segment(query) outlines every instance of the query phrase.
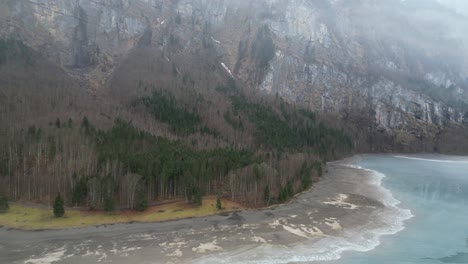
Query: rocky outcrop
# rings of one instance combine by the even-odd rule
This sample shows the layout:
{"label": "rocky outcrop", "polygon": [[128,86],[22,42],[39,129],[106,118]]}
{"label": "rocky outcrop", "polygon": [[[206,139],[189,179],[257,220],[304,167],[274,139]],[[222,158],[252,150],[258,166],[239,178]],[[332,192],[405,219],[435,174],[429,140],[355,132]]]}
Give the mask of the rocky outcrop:
{"label": "rocky outcrop", "polygon": [[130,51],[140,45],[157,47],[169,64],[173,56],[197,53],[201,48],[217,54],[217,60],[213,64],[247,86],[271,94],[277,94],[290,101],[321,112],[342,115],[364,112],[370,113],[371,122],[375,122],[378,129],[396,137],[421,137],[420,133],[431,133],[430,137],[436,137],[439,130],[452,125],[462,126],[467,121],[468,84],[466,35],[459,29],[468,27],[465,16],[442,7],[435,1],[412,1],[326,0],[309,1],[303,0],[284,1],[280,0],[240,1],[182,0],[174,1],[152,0],[80,0],[68,1],[8,0],[1,4],[0,31],[2,36],[18,38],[58,63],[70,73],[88,81],[89,86],[95,91],[107,85],[113,71]]}

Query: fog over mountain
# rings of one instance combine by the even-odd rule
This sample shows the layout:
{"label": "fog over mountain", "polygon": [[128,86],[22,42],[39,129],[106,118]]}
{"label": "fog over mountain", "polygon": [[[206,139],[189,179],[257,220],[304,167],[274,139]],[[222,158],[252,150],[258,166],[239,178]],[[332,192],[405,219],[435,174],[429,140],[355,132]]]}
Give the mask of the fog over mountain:
{"label": "fog over mountain", "polygon": [[438,0],[440,4],[448,8],[453,10],[458,13],[463,15],[466,16],[468,15],[468,4],[466,1],[460,0]]}

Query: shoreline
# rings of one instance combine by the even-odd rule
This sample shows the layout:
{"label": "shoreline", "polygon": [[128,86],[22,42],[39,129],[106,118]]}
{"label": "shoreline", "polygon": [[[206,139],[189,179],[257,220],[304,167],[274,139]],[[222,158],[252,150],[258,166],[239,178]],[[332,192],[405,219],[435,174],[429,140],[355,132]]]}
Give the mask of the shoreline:
{"label": "shoreline", "polygon": [[[327,263],[341,259],[343,254],[347,252],[367,252],[376,249],[381,243],[381,237],[386,236],[395,235],[405,229],[405,222],[414,217],[410,210],[397,207],[401,202],[394,198],[390,190],[383,186],[383,179],[387,176],[379,172],[350,164],[364,158],[365,155],[357,155],[346,159],[332,162],[328,164],[327,168],[339,167],[344,168],[348,173],[351,171],[357,171],[363,174],[361,176],[366,178],[364,186],[360,186],[363,182],[353,181],[353,183],[356,191],[361,194],[366,194],[361,197],[352,197],[352,194],[347,194],[346,200],[365,200],[360,202],[365,205],[356,205],[351,202],[346,202],[339,199],[342,194],[338,194],[338,198],[335,201],[325,203],[344,207],[348,206],[350,210],[355,210],[353,206],[367,206],[374,209],[369,215],[363,217],[368,221],[362,224],[351,225],[348,229],[340,227],[341,232],[337,235],[320,235],[300,244],[289,246],[287,252],[282,251],[281,248],[276,248],[270,245],[266,245],[256,248],[246,248],[235,253],[237,261],[231,258],[227,255],[220,254],[215,257],[203,257],[195,261],[186,263],[240,263],[262,263],[266,264],[277,263],[294,263],[298,261],[302,262]],[[249,255],[253,253],[264,255],[277,261],[268,260],[264,261],[254,260],[249,260]],[[352,213],[337,220],[341,222],[346,222],[345,217],[354,217]],[[285,256],[283,254],[293,252],[292,256]],[[246,258],[237,258],[243,254],[247,254]],[[297,198],[298,200],[304,194],[299,194]],[[368,189],[369,186],[378,188]],[[301,255],[298,259],[296,255]],[[224,261],[225,257],[229,261]],[[342,176],[346,176],[345,172]]]}
{"label": "shoreline", "polygon": [[[383,221],[392,218],[398,210],[389,210],[389,206],[397,207],[394,203],[387,203],[380,199],[385,196],[381,177],[368,170],[350,167],[350,159],[328,163],[328,173],[308,191],[297,195],[288,203],[262,209],[250,209],[226,214],[157,223],[118,224],[105,227],[86,227],[78,229],[54,230],[43,232],[25,232],[13,230],[0,229],[0,235],[8,241],[0,251],[0,262],[13,263],[38,262],[53,255],[59,259],[61,263],[75,263],[79,260],[93,262],[106,260],[114,263],[143,262],[154,259],[164,263],[283,263],[298,261],[320,261],[340,258],[343,252],[352,250],[363,251],[371,250],[379,245],[381,236],[396,233],[403,224],[403,220],[396,220],[391,223]],[[25,252],[2,259],[2,250],[12,249],[24,244],[47,244],[47,251],[32,246]],[[68,247],[51,242],[51,238],[67,242]],[[351,159],[362,158],[362,156],[356,156]],[[90,242],[83,244],[85,238]],[[392,228],[390,233],[387,224]]]}
{"label": "shoreline", "polygon": [[[347,162],[340,165],[366,172],[371,175],[370,181],[373,185],[378,187],[378,196],[370,195],[374,199],[380,201],[384,206],[384,210],[375,216],[374,220],[379,222],[378,224],[374,223],[370,223],[363,228],[357,229],[354,235],[364,239],[354,247],[348,248],[341,251],[338,258],[336,260],[341,259],[341,254],[348,251],[367,252],[373,250],[380,246],[382,237],[394,235],[402,231],[406,228],[404,224],[414,216],[410,210],[399,207],[402,202],[395,198],[390,190],[383,186],[383,181],[387,176],[380,172],[373,170],[364,168],[359,166],[351,165]],[[369,243],[365,246],[361,247],[362,243],[366,239]],[[361,159],[363,157],[356,157],[357,159]],[[368,236],[372,236],[371,240]]]}

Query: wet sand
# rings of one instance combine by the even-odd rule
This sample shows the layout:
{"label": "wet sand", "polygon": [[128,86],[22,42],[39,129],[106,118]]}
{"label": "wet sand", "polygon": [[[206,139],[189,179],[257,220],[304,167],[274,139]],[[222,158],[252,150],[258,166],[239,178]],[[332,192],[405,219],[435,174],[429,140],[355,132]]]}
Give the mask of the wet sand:
{"label": "wet sand", "polygon": [[[34,232],[0,229],[0,263],[62,263],[92,263],[97,262],[110,263],[287,263],[336,258],[342,249],[333,246],[352,244],[356,234],[363,234],[371,230],[385,227],[382,217],[389,209],[381,199],[383,190],[378,185],[375,175],[371,172],[345,166],[342,162],[328,164],[328,173],[308,191],[299,195],[291,202],[273,208],[192,219],[150,224],[124,224],[76,229]],[[370,241],[370,237],[363,238]]]}

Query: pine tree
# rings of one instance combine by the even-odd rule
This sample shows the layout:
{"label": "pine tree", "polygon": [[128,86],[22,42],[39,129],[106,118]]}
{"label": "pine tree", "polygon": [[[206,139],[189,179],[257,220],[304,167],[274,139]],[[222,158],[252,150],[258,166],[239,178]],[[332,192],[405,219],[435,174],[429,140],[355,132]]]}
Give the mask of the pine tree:
{"label": "pine tree", "polygon": [[0,194],[0,213],[6,213],[9,209],[8,199],[4,195]]}
{"label": "pine tree", "polygon": [[60,193],[59,193],[56,198],[54,202],[53,209],[54,216],[58,218],[63,217],[65,213],[64,205],[64,201]]}
{"label": "pine tree", "polygon": [[220,198],[219,194],[216,201],[216,206],[217,210],[221,210],[222,208],[221,196]]}
{"label": "pine tree", "polygon": [[115,202],[113,197],[111,196],[113,195],[109,195],[105,197],[104,202],[104,210],[108,212],[111,212],[115,210]]}
{"label": "pine tree", "polygon": [[60,129],[61,127],[61,123],[59,118],[57,118],[55,124],[56,127]]}
{"label": "pine tree", "polygon": [[201,206],[203,201],[203,198],[199,189],[197,188],[196,188],[192,196],[192,202],[194,205]]}
{"label": "pine tree", "polygon": [[311,187],[312,183],[311,173],[311,169],[308,167],[307,162],[304,162],[301,168],[300,173],[302,188],[305,190]]}
{"label": "pine tree", "polygon": [[140,192],[137,203],[136,209],[141,212],[145,211],[148,207],[148,201],[144,192]]}
{"label": "pine tree", "polygon": [[[83,204],[85,201],[88,193],[88,189],[87,182],[86,178],[81,178],[76,184],[73,189],[72,199],[72,203],[77,206]],[[73,178],[77,178],[76,174],[74,174]]]}
{"label": "pine tree", "polygon": [[265,185],[264,194],[264,200],[266,205],[270,205],[270,189],[268,185],[266,187]]}

